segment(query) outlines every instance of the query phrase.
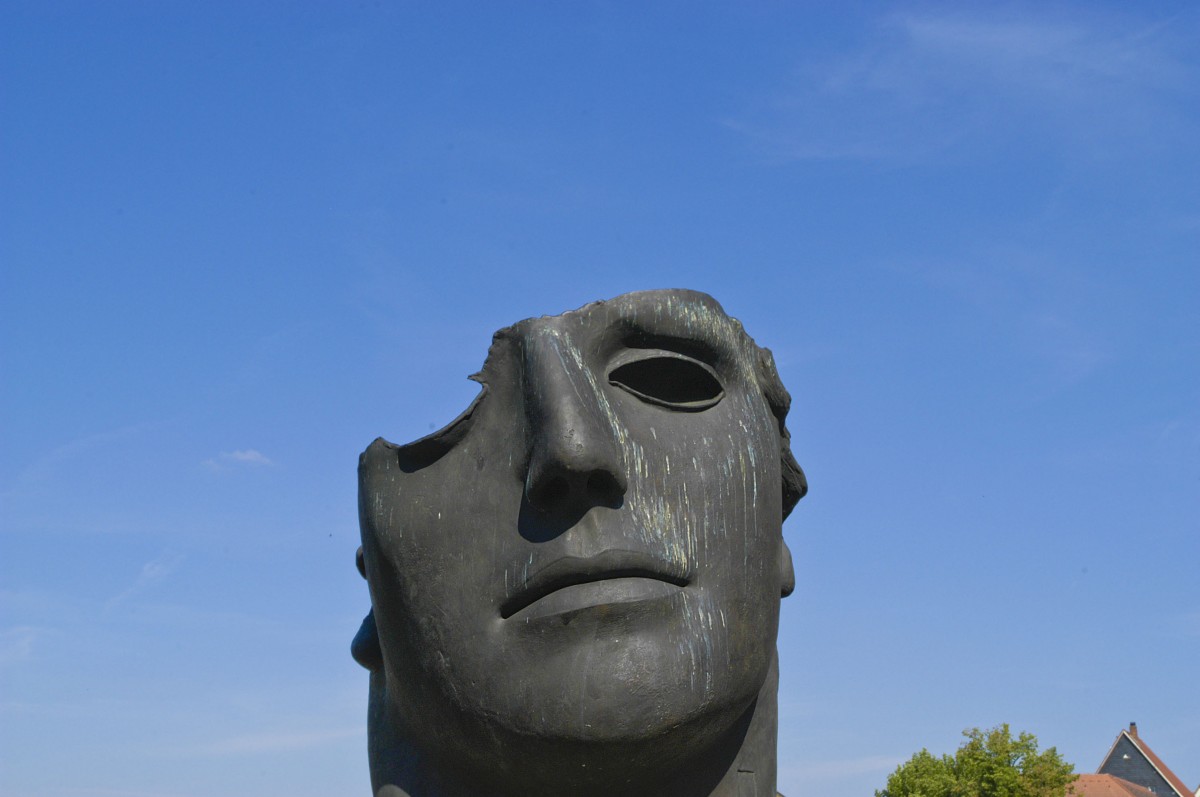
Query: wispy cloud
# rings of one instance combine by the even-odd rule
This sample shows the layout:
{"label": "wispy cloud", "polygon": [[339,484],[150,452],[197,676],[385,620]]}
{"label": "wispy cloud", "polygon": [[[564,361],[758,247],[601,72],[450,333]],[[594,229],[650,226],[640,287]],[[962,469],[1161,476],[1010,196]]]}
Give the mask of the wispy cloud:
{"label": "wispy cloud", "polygon": [[1031,382],[1021,386],[1031,399],[1046,398],[1089,377],[1116,357],[1116,344],[1109,338],[1102,319],[1097,319],[1094,308],[1104,288],[1103,280],[1074,265],[1070,260],[1047,253],[1006,244],[999,246],[979,245],[975,251],[959,258],[900,260],[889,261],[885,267],[954,298],[974,314],[1004,333],[996,336],[996,345],[1009,348],[1027,364],[1023,372]]}
{"label": "wispy cloud", "polygon": [[205,755],[214,755],[218,756],[301,750],[348,738],[365,737],[365,729],[361,727],[303,731],[289,730],[270,731],[231,737],[194,748],[194,752]]}
{"label": "wispy cloud", "polygon": [[29,660],[33,657],[36,640],[52,632],[48,629],[31,626],[16,626],[11,628],[0,630],[0,666]]}
{"label": "wispy cloud", "polygon": [[247,449],[245,450],[238,450],[231,452],[222,454],[223,458],[237,462],[263,465],[272,464],[272,461],[260,452],[254,449]]}
{"label": "wispy cloud", "polygon": [[1154,141],[1187,134],[1179,111],[1181,100],[1198,95],[1195,67],[1179,54],[1179,27],[1198,27],[1196,19],[1146,21],[1107,18],[1080,8],[1068,18],[1031,10],[1021,14],[959,10],[941,14],[895,14],[879,20],[859,47],[826,60],[802,62],[790,82],[759,103],[759,107],[727,123],[757,140],[773,156],[788,159],[868,158],[910,159],[951,152],[960,147],[1004,146],[1016,138],[1037,141],[1039,146],[1067,146],[1074,155],[1102,156],[1153,145]]}
{"label": "wispy cloud", "polygon": [[78,438],[43,453],[24,467],[0,494],[0,498],[8,500],[29,492],[32,488],[49,483],[58,486],[62,475],[62,469],[98,450],[111,447],[162,429],[169,424],[165,420],[131,425],[99,432]]}
{"label": "wispy cloud", "polygon": [[174,552],[166,552],[160,556],[144,564],[135,581],[126,589],[109,599],[105,605],[105,614],[109,613],[126,601],[163,581],[184,559],[184,555]]}
{"label": "wispy cloud", "polygon": [[244,449],[227,452],[222,452],[218,457],[205,460],[203,464],[210,469],[215,471],[220,470],[225,466],[237,465],[258,466],[268,466],[276,464],[271,459],[256,449]]}

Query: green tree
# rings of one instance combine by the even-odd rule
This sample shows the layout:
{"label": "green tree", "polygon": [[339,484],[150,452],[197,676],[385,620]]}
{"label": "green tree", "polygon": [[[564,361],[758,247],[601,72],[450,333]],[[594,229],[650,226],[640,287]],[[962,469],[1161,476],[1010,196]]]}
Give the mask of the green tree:
{"label": "green tree", "polygon": [[954,755],[935,756],[923,749],[891,774],[884,789],[875,793],[875,797],[1063,797],[1069,784],[1076,779],[1073,765],[1066,763],[1053,747],[1039,753],[1037,739],[1032,733],[1022,733],[1014,740],[1006,723],[986,731],[975,728],[963,732],[967,740]]}

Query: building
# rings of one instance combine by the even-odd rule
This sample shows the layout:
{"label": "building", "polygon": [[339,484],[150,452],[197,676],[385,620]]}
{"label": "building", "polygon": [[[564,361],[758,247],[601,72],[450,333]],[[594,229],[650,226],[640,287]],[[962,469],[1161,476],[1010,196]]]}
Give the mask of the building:
{"label": "building", "polygon": [[1154,797],[1154,793],[1146,788],[1114,776],[1105,774],[1082,774],[1067,789],[1067,797]]}
{"label": "building", "polygon": [[1193,792],[1168,768],[1139,736],[1136,723],[1130,723],[1129,730],[1121,730],[1095,775],[1082,775],[1069,787],[1068,794],[1074,797],[1200,797],[1200,788]]}

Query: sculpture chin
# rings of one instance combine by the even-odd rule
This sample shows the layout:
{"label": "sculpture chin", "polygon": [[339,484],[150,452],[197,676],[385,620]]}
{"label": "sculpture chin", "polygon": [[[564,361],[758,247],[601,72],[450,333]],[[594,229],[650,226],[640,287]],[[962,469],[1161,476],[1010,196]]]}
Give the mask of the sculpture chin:
{"label": "sculpture chin", "polygon": [[[760,784],[775,782],[777,664],[773,655],[767,673],[747,704],[699,707],[687,721],[650,723],[632,718],[625,728],[610,723],[613,705],[597,694],[595,703],[604,710],[595,717],[583,715],[560,735],[545,727],[535,732],[484,717],[458,718],[465,732],[452,745],[444,739],[414,737],[421,722],[406,721],[400,704],[389,700],[383,673],[372,673],[369,718],[369,746],[373,789],[378,797],[550,797],[567,794],[583,797],[610,797],[614,794],[652,794],[658,797],[694,797],[698,795],[741,795],[736,780],[752,777]],[[602,732],[586,733],[588,725],[604,728]],[[622,785],[637,784],[635,791],[620,791]]]}

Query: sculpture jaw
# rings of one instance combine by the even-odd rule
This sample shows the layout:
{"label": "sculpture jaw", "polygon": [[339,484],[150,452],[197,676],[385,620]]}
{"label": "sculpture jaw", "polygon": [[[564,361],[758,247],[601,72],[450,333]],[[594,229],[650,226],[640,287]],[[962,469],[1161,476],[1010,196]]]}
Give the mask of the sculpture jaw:
{"label": "sculpture jaw", "polygon": [[[777,703],[778,673],[777,655],[771,656],[771,666],[756,698],[720,735],[695,748],[686,727],[665,736],[622,746],[566,745],[553,752],[540,745],[509,749],[507,761],[472,776],[462,761],[449,761],[424,752],[419,738],[414,738],[386,707],[386,683],[382,674],[372,672],[368,716],[372,787],[375,797],[562,797],[612,797],[616,795],[653,795],[657,797],[735,797],[776,795]],[[665,750],[682,748],[673,767],[663,767]],[[502,782],[497,776],[503,772],[511,773]]]}

